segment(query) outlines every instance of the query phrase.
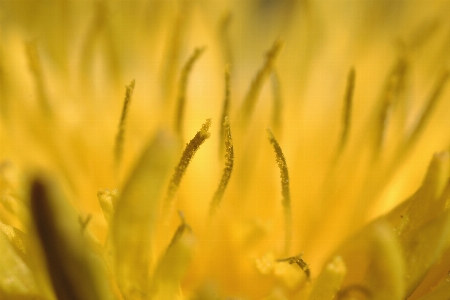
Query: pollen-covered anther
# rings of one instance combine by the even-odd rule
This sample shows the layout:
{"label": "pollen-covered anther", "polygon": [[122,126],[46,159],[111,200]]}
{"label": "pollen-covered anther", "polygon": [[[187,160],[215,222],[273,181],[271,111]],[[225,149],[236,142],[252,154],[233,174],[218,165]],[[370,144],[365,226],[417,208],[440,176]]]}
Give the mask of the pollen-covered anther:
{"label": "pollen-covered anther", "polygon": [[122,159],[124,142],[125,128],[128,111],[135,85],[135,80],[133,80],[126,88],[125,98],[124,101],[121,116],[119,123],[118,130],[116,137],[114,152],[114,156],[116,167],[117,168],[119,167]]}
{"label": "pollen-covered anther", "polygon": [[207,119],[200,129],[191,141],[187,144],[185,149],[177,166],[168,187],[167,194],[166,198],[163,204],[163,214],[167,214],[170,210],[173,200],[188,166],[190,162],[199,148],[210,135],[209,129],[211,125],[211,119]]}
{"label": "pollen-covered anther", "polygon": [[285,231],[285,242],[284,251],[286,254],[289,250],[292,236],[292,223],[291,202],[289,182],[289,175],[286,160],[283,153],[281,148],[278,142],[275,138],[269,127],[267,130],[269,142],[271,143],[274,149],[276,156],[276,161],[280,171],[281,184],[282,190],[282,196],[283,198],[282,203],[284,211]]}
{"label": "pollen-covered anther", "polygon": [[234,150],[229,121],[227,116],[225,116],[223,127],[224,135],[225,133],[224,139],[225,151],[226,149],[225,158],[225,166],[220,183],[214,195],[210,205],[210,210],[209,215],[212,216],[219,205],[224,194],[226,188],[230,179],[234,164]]}
{"label": "pollen-covered anther", "polygon": [[287,262],[290,264],[296,264],[303,270],[309,280],[311,276],[310,270],[308,265],[302,258],[302,254],[299,255],[282,259],[278,259],[277,262]]}

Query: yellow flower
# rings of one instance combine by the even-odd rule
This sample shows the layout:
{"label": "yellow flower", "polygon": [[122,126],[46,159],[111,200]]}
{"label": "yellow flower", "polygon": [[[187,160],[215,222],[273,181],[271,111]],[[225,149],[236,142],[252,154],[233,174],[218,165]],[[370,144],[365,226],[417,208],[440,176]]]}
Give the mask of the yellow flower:
{"label": "yellow flower", "polygon": [[448,50],[450,43],[449,1],[165,1],[4,1],[0,6],[0,230],[0,299],[447,299],[450,292],[450,182],[449,125]]}

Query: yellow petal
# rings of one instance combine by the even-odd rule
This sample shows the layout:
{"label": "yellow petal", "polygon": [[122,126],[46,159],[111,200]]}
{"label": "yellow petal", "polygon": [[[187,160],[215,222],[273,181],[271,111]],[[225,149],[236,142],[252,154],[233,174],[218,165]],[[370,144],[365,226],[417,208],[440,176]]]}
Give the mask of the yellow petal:
{"label": "yellow petal", "polygon": [[0,232],[0,247],[1,251],[0,260],[0,298],[5,299],[10,299],[14,297],[23,297],[28,296],[30,297],[39,295],[35,281],[29,268],[17,253],[13,246],[3,232]]}
{"label": "yellow petal", "polygon": [[429,167],[423,183],[419,190],[409,199],[409,207],[405,214],[403,214],[400,234],[408,234],[408,232],[413,232],[416,228],[421,226],[443,212],[445,208],[447,192],[445,193],[449,174],[450,158],[448,152],[442,152],[434,155]]}
{"label": "yellow petal", "polygon": [[23,241],[26,235],[18,229],[0,222],[0,229],[8,238],[10,242],[14,247],[19,255],[24,256],[26,252],[25,246]]}
{"label": "yellow petal", "polygon": [[75,211],[63,197],[57,185],[42,176],[38,176],[31,181],[30,197],[32,216],[39,240],[45,255],[46,263],[55,293],[58,299],[114,299],[106,274],[106,267],[102,259],[90,251]]}
{"label": "yellow petal", "polygon": [[128,180],[114,210],[115,212],[112,223],[112,235],[115,254],[115,269],[118,283],[125,297],[138,294],[146,294],[148,290],[153,244],[155,243],[154,232],[160,206],[160,196],[168,174],[174,166],[174,161],[177,145],[175,138],[165,133],[158,133],[143,152]]}
{"label": "yellow petal", "polygon": [[374,299],[404,299],[404,283],[405,269],[402,249],[397,237],[389,223],[382,219],[378,220],[365,227],[360,233],[351,238],[336,251],[334,255],[341,255],[347,267],[348,273],[339,292],[339,296],[348,296],[358,294],[364,295]]}
{"label": "yellow petal", "polygon": [[326,264],[324,268],[318,278],[316,279],[314,287],[310,296],[308,300],[322,300],[333,299],[340,288],[344,278],[347,272],[347,269],[343,260],[341,256],[334,256],[330,262]]}
{"label": "yellow petal", "polygon": [[190,230],[185,230],[179,234],[176,233],[172,242],[158,264],[152,282],[151,299],[160,300],[184,299],[180,286],[181,282],[183,279],[185,272],[191,260],[195,243],[195,238]]}
{"label": "yellow petal", "polygon": [[417,287],[428,271],[449,247],[448,237],[450,234],[450,211],[445,212],[446,206],[450,193],[450,185],[448,181],[449,171],[449,164],[450,158],[447,152],[443,152],[434,155],[423,183],[419,190],[405,202],[397,207],[384,218],[389,221],[400,241],[405,262],[406,274],[405,278],[406,290],[407,295],[410,295]]}
{"label": "yellow petal", "polygon": [[442,281],[433,291],[426,295],[418,299],[421,300],[437,300],[448,299],[448,298],[450,294],[450,279],[445,279],[447,280]]}
{"label": "yellow petal", "polygon": [[401,243],[404,251],[406,266],[406,287],[408,295],[412,293],[430,269],[438,260],[449,247],[450,225],[450,211],[448,211],[439,217],[418,229],[412,234],[402,237]]}

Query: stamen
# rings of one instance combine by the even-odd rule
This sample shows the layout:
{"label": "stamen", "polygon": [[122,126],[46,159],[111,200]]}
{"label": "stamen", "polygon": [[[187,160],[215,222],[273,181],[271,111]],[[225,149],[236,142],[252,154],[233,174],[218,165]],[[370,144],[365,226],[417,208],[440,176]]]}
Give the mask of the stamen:
{"label": "stamen", "polygon": [[409,38],[406,43],[407,50],[416,50],[427,43],[435,35],[438,30],[442,25],[441,19],[437,18],[432,18],[426,20],[417,26],[411,33]]}
{"label": "stamen", "polygon": [[355,80],[355,70],[353,66],[349,72],[347,81],[347,85],[344,100],[344,107],[342,117],[342,132],[340,141],[337,154],[337,158],[341,154],[347,142],[350,130],[351,120],[352,105],[354,92]]}
{"label": "stamen", "polygon": [[189,1],[181,1],[180,6],[181,4],[180,10],[177,14],[175,19],[173,22],[173,27],[171,30],[171,36],[165,51],[165,60],[162,72],[162,85],[163,99],[172,99],[172,94],[175,82],[177,63],[179,60],[183,36],[185,31],[187,20],[186,10],[191,8],[189,6]]}
{"label": "stamen", "polygon": [[289,181],[289,177],[288,170],[285,158],[282,151],[271,130],[268,127],[267,131],[269,140],[272,145],[273,145],[276,156],[276,161],[278,166],[280,170],[281,183],[282,189],[282,195],[283,197],[282,204],[284,208],[285,228],[285,254],[289,251],[292,232],[291,202],[290,196]]}
{"label": "stamen", "polygon": [[93,67],[95,56],[96,46],[99,45],[102,47],[103,55],[105,57],[106,67],[108,67],[107,74],[113,79],[115,84],[120,84],[119,79],[121,71],[120,66],[120,58],[115,43],[115,39],[112,33],[112,30],[110,22],[111,17],[108,5],[102,1],[97,1],[93,3],[95,12],[90,25],[88,29],[84,43],[82,57],[82,62],[81,60],[83,70],[82,74],[90,74],[88,67]]}
{"label": "stamen", "polygon": [[277,57],[282,47],[283,43],[279,40],[277,40],[269,51],[266,56],[266,60],[262,68],[259,70],[251,84],[250,88],[244,100],[241,110],[241,120],[244,127],[246,126],[250,118],[256,104],[256,102],[259,96],[266,78],[270,75],[274,65]]}
{"label": "stamen", "polygon": [[168,213],[172,204],[173,199],[179,187],[181,181],[189,164],[196,152],[206,139],[210,137],[209,129],[211,124],[211,119],[207,119],[200,129],[194,137],[187,145],[177,166],[168,187],[167,194],[164,204],[163,214]]}
{"label": "stamen", "polygon": [[35,82],[35,86],[39,105],[43,113],[47,115],[47,116],[51,114],[51,110],[49,102],[48,95],[47,91],[45,87],[44,78],[42,70],[41,62],[35,42],[30,42],[26,44],[26,52],[28,57],[29,67],[32,74]]}
{"label": "stamen", "polygon": [[124,139],[125,123],[127,116],[129,104],[130,104],[135,85],[135,79],[126,87],[126,92],[123,107],[121,116],[116,137],[114,156],[115,160],[116,170],[120,167],[121,159],[122,161],[123,149]]}
{"label": "stamen", "polygon": [[220,183],[215,193],[211,202],[210,209],[210,216],[212,216],[219,205],[229,181],[233,169],[234,161],[234,152],[229,121],[227,116],[225,116],[225,120],[223,124],[223,128],[225,132],[225,145],[226,149],[225,160],[225,166]]}
{"label": "stamen", "polygon": [[374,155],[375,159],[378,158],[386,136],[392,108],[397,100],[404,87],[404,81],[406,76],[407,66],[405,60],[401,58],[394,67],[388,76],[382,93],[381,100],[382,101],[381,106],[378,112],[377,121],[377,128],[375,131],[375,142]]}
{"label": "stamen", "polygon": [[232,65],[233,61],[232,57],[231,44],[228,35],[228,31],[231,23],[232,17],[231,13],[228,11],[226,12],[225,12],[220,21],[219,26],[218,34],[220,41],[224,57],[226,63]]}
{"label": "stamen", "polygon": [[439,99],[446,86],[447,82],[449,78],[450,73],[447,69],[438,79],[426,103],[426,105],[422,113],[419,117],[415,127],[410,136],[406,142],[403,148],[410,148],[411,146],[417,139],[419,137],[432,113],[435,106],[436,106]]}
{"label": "stamen", "polygon": [[311,275],[310,270],[308,265],[302,258],[302,254],[299,255],[295,256],[281,259],[275,260],[278,262],[287,262],[290,264],[297,264],[305,273],[309,281],[311,279]]}
{"label": "stamen", "polygon": [[178,212],[181,222],[174,234],[170,243],[168,247],[169,248],[177,242],[181,237],[186,230],[187,230],[190,232],[192,231],[191,227],[186,223],[184,214],[183,212],[179,210]]}
{"label": "stamen", "polygon": [[280,84],[280,80],[279,75],[276,69],[275,68],[272,72],[271,76],[273,96],[273,106],[272,123],[275,130],[275,132],[279,132],[281,128],[282,110],[282,98]]}
{"label": "stamen", "polygon": [[[221,120],[222,124],[224,124],[226,119],[229,114],[230,98],[230,76],[229,65],[227,65],[225,69],[225,94],[222,112]],[[219,155],[221,156],[223,153],[225,143],[221,143],[226,139],[226,130],[225,126],[221,126],[220,129],[220,138]]]}
{"label": "stamen", "polygon": [[182,133],[182,127],[184,119],[184,110],[186,102],[186,92],[188,81],[189,75],[195,62],[197,61],[204,51],[206,49],[203,47],[201,48],[196,48],[195,50],[186,63],[182,70],[179,85],[179,92],[177,104],[177,110],[175,118],[175,130],[180,137]]}

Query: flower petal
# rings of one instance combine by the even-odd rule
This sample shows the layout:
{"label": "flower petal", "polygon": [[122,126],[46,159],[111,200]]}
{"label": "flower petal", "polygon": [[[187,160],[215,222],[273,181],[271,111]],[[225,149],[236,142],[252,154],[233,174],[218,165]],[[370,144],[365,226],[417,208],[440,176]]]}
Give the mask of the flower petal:
{"label": "flower petal", "polygon": [[114,299],[111,290],[110,282],[108,282],[106,268],[103,260],[88,249],[88,244],[77,218],[77,214],[64,198],[58,186],[48,179],[42,176],[36,176],[31,182],[30,194],[32,215],[41,246],[45,255],[46,263],[57,299]]}
{"label": "flower petal", "polygon": [[0,297],[4,299],[6,298],[10,299],[15,297],[36,296],[39,294],[34,278],[28,266],[24,262],[18,254],[3,232],[0,232],[0,247],[1,251],[0,260]]}
{"label": "flower petal", "polygon": [[314,287],[310,296],[308,300],[320,300],[333,299],[336,295],[338,291],[347,272],[347,269],[343,260],[341,256],[335,256],[329,263],[328,262],[319,276],[316,280]]}
{"label": "flower petal", "polygon": [[450,159],[450,155],[446,152],[435,154],[431,162],[426,176],[422,185],[418,191],[404,203],[399,206],[386,216],[386,220],[390,222],[400,241],[406,265],[406,289],[408,296],[416,289],[418,285],[432,266],[443,254],[449,247],[448,237],[450,234],[450,211],[445,212],[447,201],[450,195],[450,183],[448,182]]}
{"label": "flower petal", "polygon": [[358,294],[368,296],[372,299],[404,299],[404,283],[405,269],[402,249],[398,240],[389,223],[382,219],[379,219],[364,228],[361,232],[350,239],[339,248],[334,255],[341,255],[347,267],[348,273],[343,282],[342,288],[339,292],[339,296],[348,296]]}
{"label": "flower petal", "polygon": [[183,299],[180,287],[180,283],[191,260],[195,243],[195,238],[189,226],[183,222],[184,223],[180,225],[166,251],[158,264],[152,281],[151,298],[156,300],[165,299],[169,300],[176,299]]}
{"label": "flower petal", "polygon": [[156,242],[154,237],[158,214],[160,207],[160,196],[168,174],[173,169],[176,150],[178,149],[176,139],[168,134],[160,132],[156,135],[143,152],[124,188],[118,200],[112,222],[112,234],[114,249],[115,272],[119,286],[125,297],[132,295],[148,293],[149,275],[154,243]]}
{"label": "flower petal", "polygon": [[448,279],[439,284],[433,291],[426,295],[418,299],[421,300],[439,300],[448,298],[450,294],[450,283]]}

